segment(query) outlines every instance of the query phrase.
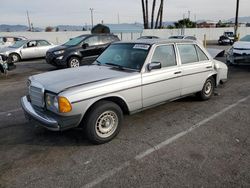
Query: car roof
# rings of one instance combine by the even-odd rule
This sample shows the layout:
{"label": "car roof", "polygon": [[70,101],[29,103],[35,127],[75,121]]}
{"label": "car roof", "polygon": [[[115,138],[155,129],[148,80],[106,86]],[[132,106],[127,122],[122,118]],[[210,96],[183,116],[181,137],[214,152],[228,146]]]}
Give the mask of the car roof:
{"label": "car roof", "polygon": [[90,36],[117,36],[111,33],[101,33],[99,34],[85,34],[74,37],[72,38],[77,38],[78,36],[78,38]]}
{"label": "car roof", "polygon": [[174,43],[196,43],[195,41],[187,39],[144,39],[142,40],[141,38],[140,40],[128,41],[129,42],[121,41],[115,42],[116,44],[119,43],[130,43],[145,44],[153,45],[156,44],[156,45],[159,44]]}

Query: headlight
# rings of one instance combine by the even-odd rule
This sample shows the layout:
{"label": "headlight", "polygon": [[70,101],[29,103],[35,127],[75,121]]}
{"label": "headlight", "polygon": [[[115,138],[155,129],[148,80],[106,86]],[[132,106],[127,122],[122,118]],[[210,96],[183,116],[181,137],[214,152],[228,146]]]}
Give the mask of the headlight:
{"label": "headlight", "polygon": [[55,51],[54,53],[55,55],[59,55],[64,53],[64,50],[59,50],[61,51]]}
{"label": "headlight", "polygon": [[58,96],[54,95],[50,93],[47,93],[46,96],[46,106],[48,110],[52,111],[56,111],[62,113],[66,113],[71,111],[72,109],[71,103],[68,101],[66,97]]}
{"label": "headlight", "polygon": [[26,84],[27,84],[28,89],[29,88],[31,84],[31,80],[29,79],[28,79]]}

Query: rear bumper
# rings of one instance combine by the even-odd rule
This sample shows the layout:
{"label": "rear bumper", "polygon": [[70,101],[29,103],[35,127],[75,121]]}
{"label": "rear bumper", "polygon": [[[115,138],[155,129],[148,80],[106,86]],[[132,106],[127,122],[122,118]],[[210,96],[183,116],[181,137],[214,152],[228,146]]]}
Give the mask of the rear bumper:
{"label": "rear bumper", "polygon": [[40,124],[38,125],[40,125],[52,131],[57,131],[64,130],[76,127],[80,124],[81,120],[81,115],[67,116],[60,116],[56,114],[40,110],[35,109],[28,100],[29,99],[25,96],[21,98],[21,105],[24,111],[25,115],[25,117],[29,120],[34,120]]}

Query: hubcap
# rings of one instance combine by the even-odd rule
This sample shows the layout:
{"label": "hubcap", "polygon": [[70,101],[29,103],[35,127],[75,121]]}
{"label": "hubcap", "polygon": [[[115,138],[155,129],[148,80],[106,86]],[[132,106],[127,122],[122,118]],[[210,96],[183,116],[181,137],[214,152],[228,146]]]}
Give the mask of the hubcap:
{"label": "hubcap", "polygon": [[105,111],[98,117],[95,125],[95,129],[98,136],[102,138],[106,138],[110,136],[114,133],[117,128],[119,122],[118,121],[118,117],[116,113],[112,111]]}
{"label": "hubcap", "polygon": [[205,94],[208,95],[211,93],[212,89],[212,83],[210,81],[206,83],[204,91]]}
{"label": "hubcap", "polygon": [[18,59],[17,55],[12,55],[12,62],[17,62],[18,60]]}
{"label": "hubcap", "polygon": [[79,61],[76,59],[72,59],[70,63],[71,67],[79,67]]}

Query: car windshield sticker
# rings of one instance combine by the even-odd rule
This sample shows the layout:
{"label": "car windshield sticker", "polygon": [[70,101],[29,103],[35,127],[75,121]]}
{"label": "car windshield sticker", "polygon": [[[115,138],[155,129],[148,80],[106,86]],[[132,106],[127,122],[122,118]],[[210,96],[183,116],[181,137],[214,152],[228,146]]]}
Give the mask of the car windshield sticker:
{"label": "car windshield sticker", "polygon": [[141,44],[135,44],[133,48],[135,49],[139,49],[148,50],[150,46],[149,45]]}

